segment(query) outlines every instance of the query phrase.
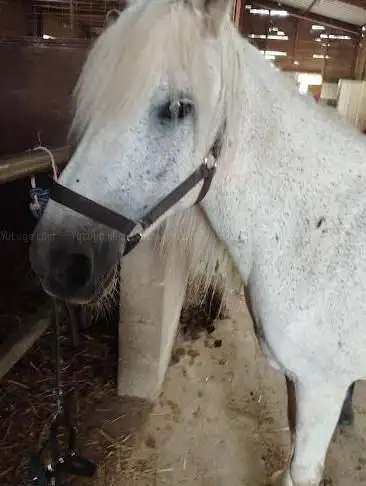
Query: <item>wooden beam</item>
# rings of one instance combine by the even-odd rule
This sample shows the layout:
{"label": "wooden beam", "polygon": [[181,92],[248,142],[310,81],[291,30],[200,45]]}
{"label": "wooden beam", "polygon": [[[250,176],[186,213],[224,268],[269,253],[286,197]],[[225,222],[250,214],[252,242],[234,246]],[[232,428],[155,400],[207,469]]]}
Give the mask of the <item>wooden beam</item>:
{"label": "wooden beam", "polygon": [[51,320],[48,318],[44,318],[36,320],[34,316],[29,318],[21,330],[13,333],[0,347],[0,379],[4,377],[12,368],[24,355],[44,333],[48,329]]}
{"label": "wooden beam", "polygon": [[241,8],[242,0],[235,0],[234,7],[233,18],[233,22],[237,29],[239,30],[240,24],[241,12]]}
{"label": "wooden beam", "polygon": [[33,1],[31,5],[32,7],[32,15],[34,16],[35,20],[35,31],[36,32],[32,32],[33,35],[35,33],[36,37],[42,38],[43,36],[43,14],[41,10],[34,5]]}
{"label": "wooden beam", "polygon": [[69,7],[69,17],[70,29],[73,36],[75,35],[75,9],[74,0],[70,0]]}
{"label": "wooden beam", "polygon": [[321,73],[323,81],[326,81],[327,62],[329,48],[329,44],[330,43],[326,42],[324,52],[323,51],[324,57],[323,64]]}
{"label": "wooden beam", "polygon": [[[25,177],[29,177],[35,174],[49,170],[52,170],[50,158],[48,154],[39,150],[35,150],[15,156],[0,160],[0,184],[17,180]],[[69,157],[69,147],[62,147],[52,150],[51,149],[56,165],[59,167],[66,165]]]}
{"label": "wooden beam", "polygon": [[345,3],[345,4],[361,8],[362,9],[366,10],[366,5],[365,0],[340,0],[341,3]]}
{"label": "wooden beam", "polygon": [[366,78],[366,36],[359,41],[357,48],[357,55],[355,63],[354,76],[355,80],[365,80]]}
{"label": "wooden beam", "polygon": [[307,8],[303,10],[303,13],[306,13],[311,11],[311,10],[317,2],[319,0],[312,0],[311,4],[309,4],[309,6]]}
{"label": "wooden beam", "polygon": [[275,10],[286,10],[290,16],[312,22],[318,23],[325,26],[343,31],[358,37],[362,36],[362,28],[358,26],[320,15],[309,12],[305,12],[301,10],[284,4],[276,1],[268,0],[252,0],[252,5],[262,8]]}
{"label": "wooden beam", "polygon": [[291,57],[292,63],[292,65],[295,65],[295,61],[297,61],[296,57],[299,39],[299,19],[295,18],[294,17],[295,27],[295,33],[293,41]]}
{"label": "wooden beam", "polygon": [[349,78],[352,79],[356,79],[356,75],[357,63],[360,50],[360,40],[358,39],[354,39],[352,40],[353,46],[353,54],[352,63],[350,66],[350,73]]}

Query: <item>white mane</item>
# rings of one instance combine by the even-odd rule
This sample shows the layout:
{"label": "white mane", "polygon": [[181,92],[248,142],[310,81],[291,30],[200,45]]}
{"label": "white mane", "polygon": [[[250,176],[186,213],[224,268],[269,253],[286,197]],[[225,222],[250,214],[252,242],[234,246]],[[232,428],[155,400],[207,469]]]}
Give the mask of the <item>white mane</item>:
{"label": "white mane", "polygon": [[212,144],[223,120],[225,119],[230,140],[224,139],[223,157],[230,161],[235,151],[241,110],[239,93],[243,51],[243,41],[228,17],[223,23],[219,41],[213,40],[215,49],[219,49],[222,61],[222,92],[213,117],[206,112],[212,113],[207,87],[209,72],[203,40],[206,34],[202,26],[201,13],[187,2],[182,0],[174,2],[167,0],[143,0],[133,4],[123,12],[117,22],[105,30],[95,43],[88,56],[75,90],[76,110],[70,133],[79,137],[89,125],[97,131],[114,121],[122,112],[125,121],[129,123],[138,115],[140,108],[145,108],[154,88],[157,74],[164,70],[168,72],[169,80],[172,90],[182,78],[182,74],[187,75],[198,109],[197,148],[203,143],[207,148]]}
{"label": "white mane", "polygon": [[[183,70],[188,79],[198,108],[197,149],[199,153],[205,152],[212,144],[223,120],[226,126],[219,164],[229,163],[235,156],[239,123],[242,113],[239,92],[244,50],[243,40],[228,17],[223,23],[219,41],[213,41],[220,50],[222,62],[220,98],[213,117],[208,115],[209,101],[207,94],[208,65],[205,61],[204,42],[201,13],[186,1],[151,0],[137,2],[124,11],[117,22],[107,29],[96,42],[89,55],[76,88],[76,112],[70,133],[79,137],[88,126],[97,131],[123,112],[125,121],[130,123],[132,118],[138,115],[140,107],[146,106],[155,84],[154,76],[162,70],[155,68],[163,64],[169,74],[172,90],[178,81]],[[220,275],[232,274],[232,264],[229,256],[200,209],[196,207],[167,219],[157,238],[160,249],[165,252],[172,251],[177,246],[188,255],[192,275],[195,281],[198,273],[200,282],[206,290],[219,270]]]}

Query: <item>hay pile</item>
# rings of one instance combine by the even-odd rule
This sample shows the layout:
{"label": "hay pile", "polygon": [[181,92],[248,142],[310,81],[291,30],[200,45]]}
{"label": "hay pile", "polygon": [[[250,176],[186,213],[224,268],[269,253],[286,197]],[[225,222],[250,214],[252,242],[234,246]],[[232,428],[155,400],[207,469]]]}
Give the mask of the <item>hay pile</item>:
{"label": "hay pile", "polygon": [[[88,330],[81,333],[81,344],[76,350],[69,339],[63,339],[62,348],[64,367],[62,376],[66,392],[72,391],[74,400],[74,418],[79,431],[78,440],[83,455],[98,462],[98,476],[93,480],[76,478],[68,480],[67,484],[96,486],[131,485],[137,479],[141,480],[155,474],[154,466],[135,456],[133,452],[137,433],[149,411],[140,403],[123,403],[116,395],[118,348],[118,308],[116,305],[109,316],[97,320]],[[54,391],[55,378],[54,337],[51,328],[0,382],[0,486],[26,485],[26,468],[29,455],[36,450],[47,433],[52,416],[56,409]],[[216,320],[224,317],[220,290],[208,292],[201,305],[190,305],[181,312],[181,333],[185,339],[197,339],[203,334],[211,334],[215,327]],[[8,323],[15,315],[8,314]],[[127,426],[132,433],[125,433]]]}
{"label": "hay pile", "polygon": [[[53,333],[50,329],[0,382],[0,448],[1,452],[0,473],[0,482],[2,486],[23,484],[25,467],[29,456],[39,444],[40,440],[47,431],[52,415],[55,411],[55,398],[53,393],[55,380],[54,345]],[[115,396],[117,356],[117,323],[108,322],[101,326],[97,323],[88,332],[81,335],[81,344],[79,349],[74,349],[69,339],[64,341],[62,348],[62,355],[66,365],[63,371],[63,377],[66,391],[73,390],[76,418],[81,420],[93,410],[96,403],[102,399]]]}

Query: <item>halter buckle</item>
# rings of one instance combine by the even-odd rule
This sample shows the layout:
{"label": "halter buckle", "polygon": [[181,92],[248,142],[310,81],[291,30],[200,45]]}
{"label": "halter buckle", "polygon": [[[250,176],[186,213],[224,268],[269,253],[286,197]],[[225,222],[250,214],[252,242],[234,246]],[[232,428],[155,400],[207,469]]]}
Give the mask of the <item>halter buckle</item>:
{"label": "halter buckle", "polygon": [[123,255],[124,256],[131,252],[138,244],[141,240],[142,236],[141,232],[138,232],[129,237],[127,237],[126,242],[126,243]]}

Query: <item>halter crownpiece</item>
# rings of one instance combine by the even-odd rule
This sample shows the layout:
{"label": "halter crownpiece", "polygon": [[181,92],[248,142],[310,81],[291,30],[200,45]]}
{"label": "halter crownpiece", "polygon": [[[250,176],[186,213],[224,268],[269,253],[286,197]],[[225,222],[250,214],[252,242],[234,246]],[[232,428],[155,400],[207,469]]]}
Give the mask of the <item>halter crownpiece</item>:
{"label": "halter crownpiece", "polygon": [[[202,180],[203,184],[195,204],[199,203],[203,200],[210,188],[213,177],[216,171],[217,161],[222,149],[222,137],[223,129],[220,133],[200,166],[177,187],[158,203],[146,214],[138,221],[132,220],[79,194],[53,180],[50,192],[50,199],[85,216],[125,235],[127,239],[125,248],[124,255],[128,254],[140,242],[143,232],[152,225]],[[133,230],[138,230],[133,234]]]}

